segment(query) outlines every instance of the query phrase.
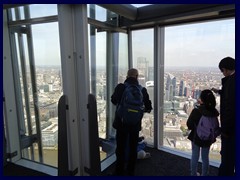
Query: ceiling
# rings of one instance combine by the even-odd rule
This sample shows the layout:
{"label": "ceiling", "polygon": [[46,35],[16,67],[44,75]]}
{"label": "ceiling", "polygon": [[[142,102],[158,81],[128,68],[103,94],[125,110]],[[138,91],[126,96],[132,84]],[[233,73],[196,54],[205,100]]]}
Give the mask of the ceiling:
{"label": "ceiling", "polygon": [[[111,11],[119,15],[118,20],[117,27],[124,29],[137,29],[141,28],[152,27],[156,25],[163,26],[185,23],[210,20],[214,19],[227,18],[235,17],[235,4],[96,4]],[[26,5],[28,4],[3,4],[3,9],[4,9]]]}
{"label": "ceiling", "polygon": [[235,17],[235,4],[150,4],[146,6],[138,7],[138,8],[130,4],[97,4],[100,6],[120,15],[119,20],[119,28],[128,28],[132,29],[137,28],[142,28],[147,26],[162,25],[168,25],[193,22],[207,20],[223,18]]}

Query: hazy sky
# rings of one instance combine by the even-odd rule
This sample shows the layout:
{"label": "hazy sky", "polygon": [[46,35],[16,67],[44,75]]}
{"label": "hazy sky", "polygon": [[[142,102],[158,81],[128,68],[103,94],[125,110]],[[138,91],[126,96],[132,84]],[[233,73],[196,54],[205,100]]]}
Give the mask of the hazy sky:
{"label": "hazy sky", "polygon": [[177,26],[173,27],[169,27],[165,29],[165,66],[173,66],[175,63],[182,62],[182,66],[186,65],[195,66],[216,66],[223,57],[227,56],[231,56],[235,58],[235,20],[226,20],[222,21],[218,21],[187,25]]}
{"label": "hazy sky", "polygon": [[[168,66],[216,66],[221,58],[226,56],[230,56],[235,57],[235,20],[225,20],[221,21],[209,22],[204,23],[184,25],[174,26],[165,28],[165,65]],[[133,32],[133,59],[136,59],[138,57],[145,57],[149,60],[153,59],[153,29],[144,30],[138,31]]]}
{"label": "hazy sky", "polygon": [[[217,66],[220,59],[226,56],[231,56],[235,58],[235,19],[231,19],[229,20],[225,20],[194,24],[175,26],[165,28],[165,66]],[[34,50],[36,65],[45,64],[43,65],[60,64],[60,58],[58,24],[56,23],[46,23],[48,24],[33,25],[33,34]],[[146,29],[148,30],[133,31],[133,59],[135,60],[139,57],[146,57],[151,66],[153,62],[153,29]],[[97,37],[96,41],[97,45],[97,61],[98,65],[105,65],[106,53],[106,33],[97,33]],[[38,5],[31,5],[31,17],[39,17],[39,15],[56,15],[57,13],[56,5],[48,5],[43,8]],[[120,44],[121,48],[120,53],[121,53],[120,57],[127,57],[127,54],[124,54],[124,49],[127,49],[127,39],[125,35],[122,35]],[[98,19],[104,18],[105,10],[101,8],[97,8],[98,11],[97,16]]]}

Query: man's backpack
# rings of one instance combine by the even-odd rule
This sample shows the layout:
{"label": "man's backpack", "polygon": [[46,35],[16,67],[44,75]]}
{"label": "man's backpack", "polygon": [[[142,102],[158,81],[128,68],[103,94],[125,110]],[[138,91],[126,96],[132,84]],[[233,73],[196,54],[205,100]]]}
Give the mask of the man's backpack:
{"label": "man's backpack", "polygon": [[140,85],[125,83],[125,89],[122,96],[121,101],[117,107],[116,114],[117,112],[118,117],[122,120],[123,124],[128,125],[136,125],[142,119],[144,112],[144,107],[142,90],[142,86]]}
{"label": "man's backpack", "polygon": [[209,117],[202,115],[197,126],[197,130],[196,128],[197,134],[201,140],[204,140],[214,142],[216,141],[216,137],[220,134],[220,131],[218,119],[217,117]]}

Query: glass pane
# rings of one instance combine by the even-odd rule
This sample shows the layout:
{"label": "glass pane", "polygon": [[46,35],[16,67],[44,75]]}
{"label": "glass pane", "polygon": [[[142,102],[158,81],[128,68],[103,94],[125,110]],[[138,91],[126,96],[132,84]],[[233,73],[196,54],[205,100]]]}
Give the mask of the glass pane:
{"label": "glass pane", "polygon": [[106,137],[106,91],[106,32],[101,32],[96,34],[96,94],[97,104],[98,110],[97,108],[98,114],[98,118],[99,124],[98,122],[99,130],[99,137],[105,139]]}
{"label": "glass pane", "polygon": [[[90,92],[95,95],[97,104],[97,113],[98,127],[99,137],[105,139],[106,137],[106,32],[102,32],[98,33],[97,34],[95,26],[89,25],[89,32],[88,30],[89,38],[89,54],[90,64],[89,62],[90,68],[90,81],[91,87]],[[100,159],[102,160],[106,158],[107,156],[106,152],[103,151],[101,147],[100,148]]]}
{"label": "glass pane", "polygon": [[[38,18],[42,17],[51,16],[57,15],[57,4],[30,4],[32,5],[28,5],[30,10],[30,18]],[[25,17],[24,10],[24,6],[22,6],[15,8],[11,8],[12,19],[11,19],[12,21],[19,20],[23,20],[27,19]],[[27,6],[26,4],[25,8]],[[16,11],[17,10],[19,11]],[[18,12],[20,13],[17,13]]]}
{"label": "glass pane", "polygon": [[33,5],[29,5],[30,9],[30,17],[32,18],[36,18],[40,17],[49,16],[57,15],[57,4],[31,4]]}
{"label": "glass pane", "polygon": [[[43,163],[57,167],[58,141],[58,101],[62,93],[62,81],[61,66],[60,53],[59,36],[58,23],[48,23],[46,24],[40,24],[31,26],[32,34],[28,36],[25,34],[19,34],[15,33],[15,37],[19,72],[21,95],[22,99],[18,100],[22,102],[24,113],[24,123],[20,121],[20,132],[22,136],[34,135],[37,133],[36,122],[37,118],[34,109],[34,95],[38,97],[38,103],[37,105],[39,113],[39,118],[41,129],[41,140],[43,151]],[[30,147],[22,151],[22,157],[35,161],[39,161],[39,148],[37,143],[33,143],[33,152]],[[31,66],[29,54],[31,51],[34,55],[34,67],[35,71],[32,75],[30,66]],[[37,94],[33,94],[33,85],[36,84]],[[29,45],[29,39],[32,39],[33,47]],[[33,79],[35,79],[36,83],[33,83]]]}
{"label": "glass pane", "polygon": [[116,26],[118,25],[118,15],[115,13],[106,9],[95,4],[89,4],[87,5],[88,11],[88,17],[92,19],[96,19],[95,20],[103,22]]}
{"label": "glass pane", "polygon": [[[164,115],[163,119],[164,123],[164,146],[188,152],[191,152],[191,142],[187,139],[188,133],[186,122],[202,90],[221,86],[221,82],[222,74],[218,68],[219,61],[224,57],[229,56],[235,57],[235,21],[233,20],[226,20],[170,27],[165,29],[165,55],[164,96]],[[220,160],[220,156],[219,152],[221,147],[220,137],[211,147],[210,158],[212,160]],[[219,111],[219,106],[220,100],[218,95],[216,94],[217,108]]]}
{"label": "glass pane", "polygon": [[[107,61],[107,32],[97,32],[97,28],[89,24],[89,29],[88,33],[89,37],[90,71],[91,93],[95,95],[97,103],[98,124],[99,138],[107,140],[103,142],[103,148],[100,146],[100,155],[101,161],[113,154],[115,150],[114,137],[115,135],[113,130],[107,128],[113,128],[107,126],[107,117],[106,111],[107,101],[106,102],[107,94],[107,87],[106,89],[107,78],[113,78],[111,77],[107,77],[107,65],[106,67]],[[118,45],[119,49],[117,50],[118,54],[119,64],[118,68],[119,77],[118,82],[122,82],[123,78],[125,80],[127,69],[128,64],[127,43],[127,34],[118,34],[114,34],[115,39],[119,35],[119,42],[115,41],[113,42],[119,43]],[[113,106],[111,102],[109,106]],[[114,66],[109,68],[115,68]],[[109,132],[108,137],[106,136]],[[117,45],[115,43],[113,46]],[[108,118],[111,122],[110,118]],[[105,146],[108,148],[104,148]]]}
{"label": "glass pane", "polygon": [[118,83],[123,83],[126,78],[127,73],[128,69],[128,38],[127,34],[119,33],[119,64],[118,69],[119,67],[118,72]]}
{"label": "glass pane", "polygon": [[101,7],[94,4],[89,4],[87,5],[89,10],[88,11],[88,17],[95,19],[99,21],[105,22],[107,19],[107,11],[106,9]]}
{"label": "glass pane", "polygon": [[[27,48],[23,48],[24,42],[26,42],[26,36],[24,35],[15,33],[14,36],[15,36],[16,48],[16,55],[18,60],[19,84],[20,82],[21,96],[22,98],[20,104],[22,105],[23,109],[23,115],[24,121],[20,123],[20,135],[30,135],[32,134],[31,121],[32,116],[34,113],[33,109],[30,108],[30,100],[28,94],[31,93],[31,88],[29,87],[32,87],[31,74],[30,76],[29,64],[27,67],[26,56],[27,50],[23,50]],[[21,46],[21,52],[19,46]],[[24,86],[24,84],[27,84],[27,86]]]}
{"label": "glass pane", "polygon": [[62,79],[61,66],[60,51],[59,36],[58,23],[48,23],[46,24],[41,24],[32,26],[33,46],[33,50],[35,55],[36,75],[36,81],[38,92],[38,96],[39,110],[42,134],[42,138],[43,154],[44,163],[46,163],[53,166],[57,166],[58,139],[58,101],[63,93],[62,90]]}
{"label": "glass pane", "polygon": [[[153,35],[153,29],[148,29],[144,30],[132,31],[132,40],[133,62],[133,67],[139,70],[139,75],[138,79],[140,84],[147,89],[151,101],[153,106],[154,102],[154,95],[153,91],[154,87],[154,76],[153,65],[154,51],[153,44],[154,46]],[[151,111],[151,113],[145,113],[142,122],[142,131],[140,132],[140,136],[144,136],[146,142],[149,144],[153,145],[154,139],[154,134],[153,136],[154,130],[154,111]]]}

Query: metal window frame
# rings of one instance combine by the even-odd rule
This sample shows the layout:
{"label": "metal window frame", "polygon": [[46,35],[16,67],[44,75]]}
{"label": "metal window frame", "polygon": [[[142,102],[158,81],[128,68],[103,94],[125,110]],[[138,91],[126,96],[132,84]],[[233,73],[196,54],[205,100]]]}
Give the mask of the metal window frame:
{"label": "metal window frame", "polygon": [[67,103],[69,108],[67,111],[67,126],[69,166],[69,171],[76,172],[76,175],[87,175],[84,169],[90,168],[89,156],[89,137],[86,137],[86,134],[89,134],[88,129],[88,116],[87,111],[88,95],[90,91],[89,76],[89,69],[88,46],[88,33],[87,29],[88,25],[87,16],[87,8],[86,4],[78,5],[64,5],[60,4],[58,7],[59,17],[58,15],[59,25],[61,56],[63,80],[63,92],[67,99]]}
{"label": "metal window frame", "polygon": [[17,152],[16,156],[11,158],[10,160],[11,162],[15,162],[21,158],[20,144],[18,124],[16,120],[17,118],[18,120],[17,113],[17,106],[16,101],[14,80],[13,71],[13,67],[11,51],[9,35],[9,30],[7,24],[7,10],[3,10],[3,45],[4,43],[3,50],[3,77],[8,77],[8,79],[3,78],[3,87],[4,95],[5,99],[9,99],[5,102],[5,112],[6,110],[5,116],[6,136],[8,144],[7,145],[7,153],[12,153]]}
{"label": "metal window frame", "polygon": [[157,99],[157,101],[154,101],[154,147],[156,147],[159,149],[162,145],[163,147],[163,116],[164,100],[163,102],[164,94],[164,47],[165,49],[164,44],[165,38],[164,40],[165,32],[164,27],[155,26],[154,31],[154,71],[155,75],[154,78],[154,82],[160,82],[155,84],[154,85],[154,99]]}

